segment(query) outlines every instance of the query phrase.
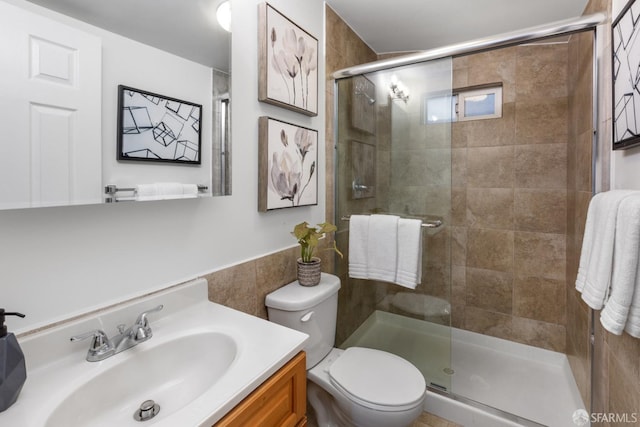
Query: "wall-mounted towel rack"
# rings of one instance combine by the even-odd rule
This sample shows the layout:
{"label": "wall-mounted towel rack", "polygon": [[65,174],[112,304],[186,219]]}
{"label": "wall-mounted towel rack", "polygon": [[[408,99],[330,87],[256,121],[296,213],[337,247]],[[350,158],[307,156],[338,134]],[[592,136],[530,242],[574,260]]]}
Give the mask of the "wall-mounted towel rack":
{"label": "wall-mounted towel rack", "polygon": [[[104,199],[106,203],[126,201],[135,201],[135,195],[136,189],[135,187],[127,188],[119,188],[115,185],[106,185],[104,188],[104,193],[109,196]],[[116,192],[128,192],[133,193],[126,198],[118,198]],[[198,184],[197,188],[199,192],[206,192],[208,189],[208,185]]]}
{"label": "wall-mounted towel rack", "polygon": [[[432,229],[440,227],[443,224],[441,220],[423,220],[422,227]],[[345,221],[349,221],[350,220],[350,216],[343,216],[342,215],[341,220]]]}

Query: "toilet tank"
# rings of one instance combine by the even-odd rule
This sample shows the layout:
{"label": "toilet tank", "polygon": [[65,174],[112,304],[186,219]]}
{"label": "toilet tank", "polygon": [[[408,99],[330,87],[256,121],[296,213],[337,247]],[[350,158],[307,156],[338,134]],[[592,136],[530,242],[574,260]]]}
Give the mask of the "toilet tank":
{"label": "toilet tank", "polygon": [[322,273],[320,283],[315,286],[309,287],[301,286],[297,280],[267,295],[265,303],[267,307],[269,320],[282,325],[309,334],[309,339],[305,345],[307,369],[311,368],[321,361],[334,346],[336,326],[338,291],[340,287],[340,279],[334,275]]}

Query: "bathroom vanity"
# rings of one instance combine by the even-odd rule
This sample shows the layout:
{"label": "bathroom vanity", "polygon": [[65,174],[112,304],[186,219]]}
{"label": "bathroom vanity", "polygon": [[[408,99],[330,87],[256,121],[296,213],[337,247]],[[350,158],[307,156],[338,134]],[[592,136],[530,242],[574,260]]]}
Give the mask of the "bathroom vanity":
{"label": "bathroom vanity", "polygon": [[[140,298],[112,306],[61,324],[17,338],[24,351],[27,368],[27,380],[16,403],[0,414],[0,425],[14,425],[23,427],[114,426],[124,427],[157,426],[225,426],[246,425],[253,420],[268,420],[266,425],[305,426],[306,393],[305,355],[302,351],[308,335],[208,301],[206,280],[199,279]],[[103,335],[116,344],[127,330],[135,330],[146,319],[148,338],[127,349],[96,360],[94,344],[89,337],[86,341],[71,341],[70,337]],[[147,418],[145,422],[136,421],[136,415]]]}
{"label": "bathroom vanity", "polygon": [[303,427],[307,425],[306,412],[306,360],[305,353],[301,352],[275,374],[265,382],[224,417],[215,427],[241,427],[253,425],[292,427]]}

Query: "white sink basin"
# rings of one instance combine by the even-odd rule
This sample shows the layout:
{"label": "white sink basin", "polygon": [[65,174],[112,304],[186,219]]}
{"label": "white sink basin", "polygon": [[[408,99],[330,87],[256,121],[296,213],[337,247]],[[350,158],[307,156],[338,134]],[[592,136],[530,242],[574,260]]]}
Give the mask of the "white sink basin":
{"label": "white sink basin", "polygon": [[[206,280],[196,280],[95,314],[23,337],[17,337],[27,360],[27,380],[16,403],[0,414],[0,426],[41,427],[100,427],[104,426],[139,427],[211,426],[300,351],[307,340],[307,335],[208,301]],[[122,323],[131,324],[139,314],[162,303],[165,309],[147,316],[154,335],[151,339],[99,362],[89,362],[85,359],[89,342],[70,342],[69,337],[95,329],[102,329],[110,336],[116,334],[116,326]],[[134,421],[134,414],[143,402],[150,399],[160,406],[159,414],[144,422]]]}
{"label": "white sink basin", "polygon": [[133,419],[133,415],[143,402],[150,398],[160,405],[160,410],[154,419],[160,420],[189,404],[211,387],[228,371],[237,353],[237,346],[234,340],[226,334],[208,332],[178,337],[170,341],[151,347],[141,347],[129,350],[134,357],[127,357],[105,370],[89,380],[66,397],[54,411],[48,421],[45,427],[94,426],[141,426]]}

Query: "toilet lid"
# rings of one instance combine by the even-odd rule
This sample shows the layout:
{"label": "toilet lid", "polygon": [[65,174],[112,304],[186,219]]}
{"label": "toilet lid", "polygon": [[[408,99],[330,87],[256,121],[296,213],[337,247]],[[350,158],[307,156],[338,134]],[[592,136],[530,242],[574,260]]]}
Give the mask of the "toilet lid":
{"label": "toilet lid", "polygon": [[329,375],[333,384],[355,400],[367,407],[374,407],[385,406],[392,410],[411,405],[423,399],[427,385],[422,374],[415,366],[403,358],[387,352],[366,348],[352,347],[345,350],[342,354],[329,368]]}

